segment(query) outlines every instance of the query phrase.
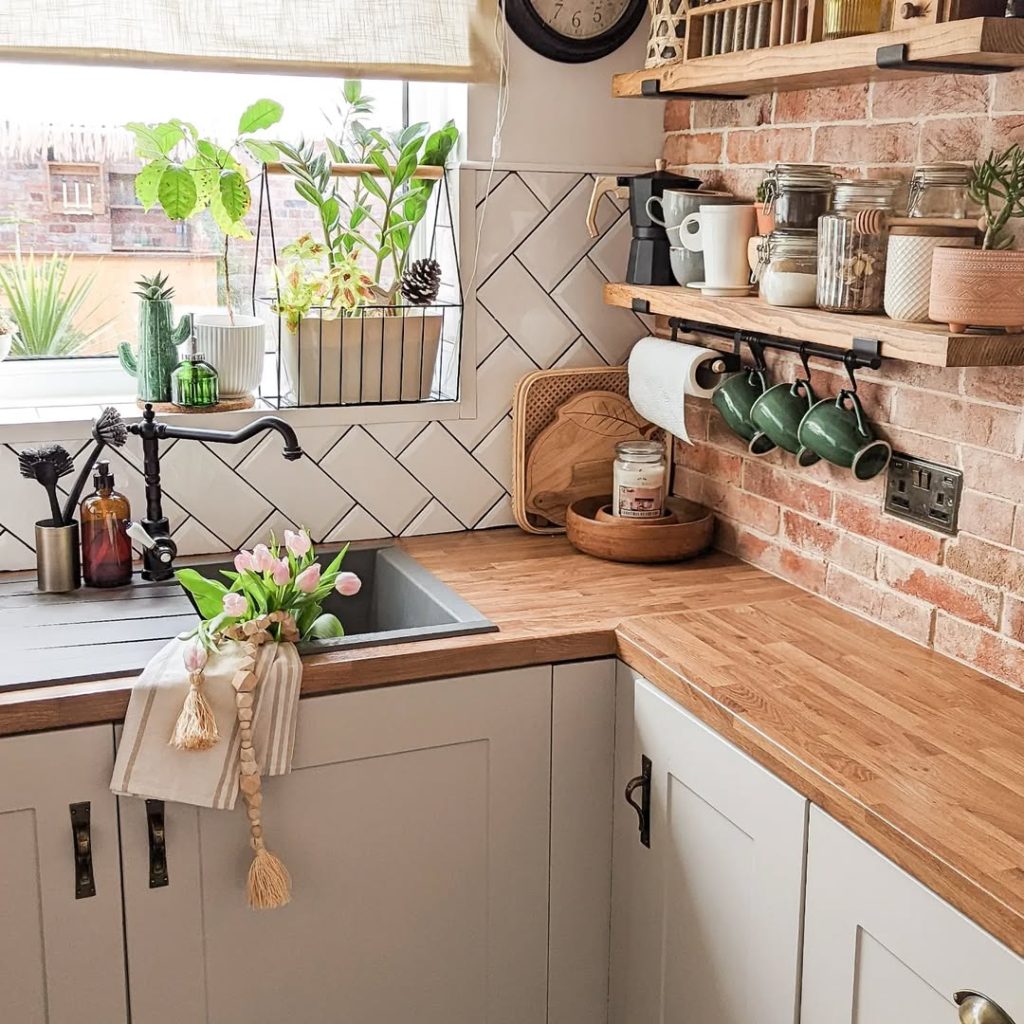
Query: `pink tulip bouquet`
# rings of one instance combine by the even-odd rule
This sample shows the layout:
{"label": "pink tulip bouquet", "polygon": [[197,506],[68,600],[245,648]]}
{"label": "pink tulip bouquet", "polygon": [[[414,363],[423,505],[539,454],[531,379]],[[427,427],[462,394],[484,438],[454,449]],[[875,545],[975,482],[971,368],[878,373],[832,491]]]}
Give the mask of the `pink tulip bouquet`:
{"label": "pink tulip bouquet", "polygon": [[324,569],[319,564],[308,532],[285,530],[283,546],[272,535],[270,545],[257,544],[252,551],[242,550],[234,558],[234,571],[221,570],[228,584],[206,578],[193,569],[180,569],[175,574],[179,582],[191,595],[203,619],[195,634],[204,648],[210,648],[217,633],[238,623],[262,617],[276,611],[284,611],[292,615],[302,639],[325,639],[344,636],[343,626],[335,615],[322,612],[322,601],[333,590],[344,596],[354,596],[361,589],[361,581],[355,573],[341,571],[341,565],[348,548],[347,544]]}

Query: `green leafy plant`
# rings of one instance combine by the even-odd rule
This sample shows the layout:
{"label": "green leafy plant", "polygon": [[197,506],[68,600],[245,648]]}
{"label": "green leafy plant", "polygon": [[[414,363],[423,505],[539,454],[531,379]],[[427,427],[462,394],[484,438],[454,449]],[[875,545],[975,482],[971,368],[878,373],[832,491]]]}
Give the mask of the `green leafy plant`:
{"label": "green leafy plant", "polygon": [[271,142],[254,136],[278,123],[283,115],[282,105],[270,99],[259,99],[244,111],[239,119],[237,137],[226,147],[201,135],[193,124],[179,119],[151,124],[132,122],[125,126],[136,138],[136,154],[146,162],[135,178],[135,193],[146,211],[158,204],[171,221],[183,221],[207,209],[224,235],[223,269],[226,305],[233,323],[233,306],[228,263],[230,238],[249,239],[253,236],[243,221],[251,206],[251,191],[242,153],[261,163],[277,159],[277,149]]}
{"label": "green leafy plant", "polygon": [[72,356],[101,335],[111,321],[105,322],[87,331],[75,325],[80,315],[94,315],[98,306],[83,314],[83,307],[96,277],[90,274],[69,283],[68,276],[73,257],[49,256],[40,258],[16,256],[12,261],[0,264],[0,283],[11,317],[17,326],[17,334],[12,338],[11,356],[24,358]]}
{"label": "green leafy plant", "polygon": [[[401,277],[407,266],[414,232],[426,213],[437,180],[416,175],[424,166],[443,167],[458,141],[459,132],[452,120],[433,133],[426,123],[416,123],[396,132],[385,132],[378,127],[368,127],[359,118],[373,112],[373,100],[363,92],[361,81],[346,81],[338,111],[341,126],[334,137],[327,140],[327,152],[316,152],[312,143],[301,141],[296,147],[282,141],[276,143],[286,170],[294,179],[296,192],[318,212],[328,266],[366,249],[372,255],[374,295],[381,304],[392,305],[398,300]],[[347,164],[365,167],[354,177],[351,191],[339,188],[339,180],[332,172],[332,164]]]}
{"label": "green leafy plant", "polygon": [[274,268],[277,287],[277,298],[271,309],[285,318],[288,330],[293,333],[298,331],[300,321],[313,308],[318,308],[322,319],[333,319],[351,312],[373,298],[373,282],[358,264],[358,253],[343,253],[325,265],[326,248],[306,234],[282,250],[283,266]]}
{"label": "green leafy plant", "polygon": [[191,596],[202,619],[194,634],[205,647],[212,648],[219,632],[235,624],[256,619],[276,611],[283,611],[292,615],[302,639],[324,639],[345,635],[338,617],[322,611],[323,600],[334,590],[343,596],[354,596],[361,588],[361,581],[354,573],[341,571],[341,566],[348,549],[347,544],[324,569],[320,565],[307,532],[285,530],[283,546],[272,536],[269,545],[257,544],[252,551],[241,550],[234,559],[235,571],[220,570],[227,583],[205,577],[192,569],[179,569],[174,575]]}
{"label": "green leafy plant", "polygon": [[974,164],[969,185],[970,197],[982,206],[984,223],[983,249],[1005,249],[1013,246],[1013,237],[1007,229],[1011,219],[1024,218],[1024,151],[1019,144],[1014,144],[1002,152],[991,151],[986,158]]}

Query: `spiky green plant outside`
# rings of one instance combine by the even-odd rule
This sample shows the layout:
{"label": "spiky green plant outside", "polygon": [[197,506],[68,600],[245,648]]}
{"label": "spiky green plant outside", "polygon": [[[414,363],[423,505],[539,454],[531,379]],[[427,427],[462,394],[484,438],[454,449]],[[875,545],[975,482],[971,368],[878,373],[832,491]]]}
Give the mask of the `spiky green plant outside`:
{"label": "spiky green plant outside", "polygon": [[72,263],[71,256],[46,256],[42,258],[17,256],[10,262],[0,263],[0,287],[11,316],[17,325],[10,355],[15,358],[64,357],[76,354],[104,332],[110,321],[88,330],[83,330],[77,325],[81,318],[94,314],[95,308],[82,312],[94,279],[92,274],[69,283],[68,276]]}

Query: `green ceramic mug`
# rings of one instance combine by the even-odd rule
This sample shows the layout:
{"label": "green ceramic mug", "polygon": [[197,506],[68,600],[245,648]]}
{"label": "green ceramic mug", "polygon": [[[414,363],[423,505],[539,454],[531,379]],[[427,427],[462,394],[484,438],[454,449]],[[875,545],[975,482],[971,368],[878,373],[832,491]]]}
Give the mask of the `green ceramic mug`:
{"label": "green ceramic mug", "polygon": [[891,447],[888,442],[876,438],[856,393],[844,388],[835,399],[825,399],[816,403],[804,416],[798,428],[798,437],[801,446],[797,459],[805,466],[805,453],[813,453],[836,465],[851,469],[857,480],[869,480],[884,470],[891,458]]}
{"label": "green ceramic mug", "polygon": [[[805,415],[817,401],[808,379],[798,378],[791,383],[782,382],[773,386],[756,399],[750,411],[750,419],[757,431],[751,443],[751,451],[759,438],[765,437],[779,447],[793,454],[800,454],[801,445],[797,435],[800,423]],[[808,466],[819,460],[819,455],[805,448],[805,456],[800,465]]]}
{"label": "green ceramic mug", "polygon": [[756,455],[764,454],[775,447],[775,443],[759,432],[750,419],[751,409],[755,402],[767,389],[766,375],[762,369],[750,368],[725,378],[715,389],[712,395],[712,402],[731,430],[750,443],[749,450]]}

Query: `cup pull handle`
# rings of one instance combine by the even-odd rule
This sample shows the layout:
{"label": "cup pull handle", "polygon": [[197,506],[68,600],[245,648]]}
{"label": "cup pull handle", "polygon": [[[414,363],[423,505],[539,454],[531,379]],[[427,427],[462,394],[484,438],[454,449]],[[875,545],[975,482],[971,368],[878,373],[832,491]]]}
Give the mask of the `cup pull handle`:
{"label": "cup pull handle", "polygon": [[[640,843],[650,849],[650,811],[652,762],[645,754],[641,759],[641,774],[628,782],[625,788],[625,800],[637,812]],[[637,789],[641,789],[641,798],[639,804],[633,795]]]}
{"label": "cup pull handle", "polygon": [[89,801],[69,804],[71,822],[75,870],[75,899],[91,898],[96,895],[92,858],[91,823],[91,806]]}
{"label": "cup pull handle", "polygon": [[146,799],[149,852],[149,888],[166,887],[169,883],[166,849],[165,806],[162,800]]}
{"label": "cup pull handle", "polygon": [[959,1009],[959,1018],[960,1024],[1014,1024],[1012,1018],[995,1002],[981,993],[971,990],[965,990],[954,993],[953,1000]]}

